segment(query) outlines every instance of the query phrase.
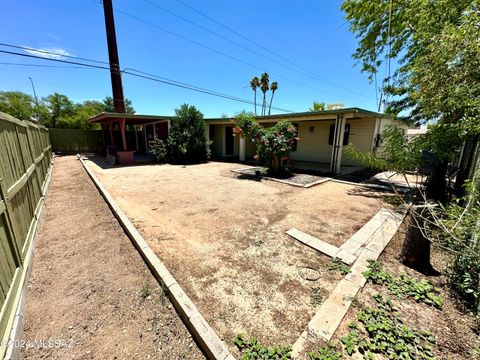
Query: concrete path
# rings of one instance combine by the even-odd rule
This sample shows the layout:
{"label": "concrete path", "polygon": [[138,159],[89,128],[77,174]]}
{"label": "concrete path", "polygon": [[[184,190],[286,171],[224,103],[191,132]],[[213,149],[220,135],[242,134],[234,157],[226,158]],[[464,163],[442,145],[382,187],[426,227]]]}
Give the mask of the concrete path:
{"label": "concrete path", "polygon": [[[348,310],[352,301],[365,284],[366,280],[362,273],[367,270],[369,260],[377,260],[380,255],[395,234],[405,215],[391,212],[382,208],[373,218],[339,248],[336,254],[331,244],[322,243],[319,250],[330,256],[340,257],[339,253],[349,254],[356,259],[351,268],[351,272],[342,279],[308,324],[307,328],[292,347],[294,358],[298,358],[308,342],[313,342],[319,338],[325,341],[330,341]],[[309,240],[308,245],[316,241],[301,234],[302,242]],[[295,236],[300,234],[290,230]]]}
{"label": "concrete path", "polygon": [[[40,229],[26,301],[24,340],[33,347],[23,349],[21,356],[30,359],[50,358],[115,359],[203,359],[204,357],[163,292],[85,172],[80,163],[74,156],[56,157],[51,187],[46,201],[45,220]],[[48,341],[57,341],[57,346],[49,346]]]}

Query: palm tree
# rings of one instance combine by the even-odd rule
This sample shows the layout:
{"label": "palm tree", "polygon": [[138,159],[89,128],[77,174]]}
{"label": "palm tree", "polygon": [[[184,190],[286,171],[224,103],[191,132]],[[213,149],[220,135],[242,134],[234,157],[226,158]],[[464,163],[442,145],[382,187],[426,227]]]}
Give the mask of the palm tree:
{"label": "palm tree", "polygon": [[265,115],[266,109],[266,93],[269,89],[269,74],[265,72],[265,73],[262,74],[260,80],[260,87],[263,93],[262,113],[262,115]]}
{"label": "palm tree", "polygon": [[275,91],[278,89],[278,83],[275,81],[271,83],[270,90],[272,91],[272,95],[271,96],[269,108],[268,115],[270,115],[271,111],[272,103]]}
{"label": "palm tree", "polygon": [[256,101],[257,89],[260,85],[260,82],[258,77],[253,77],[250,81],[250,86],[254,92],[254,103],[255,115],[257,115],[257,108]]}

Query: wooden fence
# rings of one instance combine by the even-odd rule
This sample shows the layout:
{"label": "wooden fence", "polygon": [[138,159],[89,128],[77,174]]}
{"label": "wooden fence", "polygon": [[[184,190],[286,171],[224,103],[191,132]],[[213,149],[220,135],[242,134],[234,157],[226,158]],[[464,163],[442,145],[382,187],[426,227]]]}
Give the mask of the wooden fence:
{"label": "wooden fence", "polygon": [[47,129],[42,126],[25,121],[18,120],[6,114],[0,112],[0,310],[0,358],[3,358],[6,349],[4,345],[10,334],[21,292],[30,260],[30,247],[37,228],[38,218],[43,205],[44,197],[51,169],[51,148]]}

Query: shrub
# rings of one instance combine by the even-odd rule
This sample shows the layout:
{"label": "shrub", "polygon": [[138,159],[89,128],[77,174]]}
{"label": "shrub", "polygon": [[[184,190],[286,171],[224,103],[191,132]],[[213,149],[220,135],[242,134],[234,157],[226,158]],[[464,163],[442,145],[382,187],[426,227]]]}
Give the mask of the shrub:
{"label": "shrub", "polygon": [[204,121],[203,114],[194,107],[187,104],[183,104],[179,108],[175,110],[176,116],[172,118],[167,143],[168,154],[169,160],[175,163],[200,163],[208,160],[210,156],[210,151],[209,142],[206,138],[205,133],[205,129],[206,125]]}
{"label": "shrub", "polygon": [[280,121],[270,128],[265,128],[256,122],[252,115],[242,112],[236,116],[234,134],[242,136],[250,136],[257,146],[257,156],[264,160],[266,165],[273,174],[278,173],[282,168],[282,158],[288,156],[295,142],[299,140],[296,129],[289,121],[285,120]]}
{"label": "shrub", "polygon": [[167,149],[164,141],[158,138],[156,138],[149,143],[149,152],[154,155],[157,162],[165,162],[167,158]]}

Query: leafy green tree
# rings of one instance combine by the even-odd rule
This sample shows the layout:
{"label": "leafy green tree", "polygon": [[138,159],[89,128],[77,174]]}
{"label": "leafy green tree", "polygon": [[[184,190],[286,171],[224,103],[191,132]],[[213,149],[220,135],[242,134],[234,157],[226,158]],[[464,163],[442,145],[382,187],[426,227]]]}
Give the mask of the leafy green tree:
{"label": "leafy green tree", "polygon": [[[103,99],[103,111],[106,112],[115,112],[114,105],[113,97],[109,96],[108,96]],[[129,98],[125,99],[126,112],[129,114],[134,114],[135,110],[132,105],[132,101]]]}
{"label": "leafy green tree", "polygon": [[167,147],[169,160],[175,163],[197,163],[207,161],[210,156],[210,151],[209,142],[205,136],[206,124],[204,120],[203,114],[194,107],[187,104],[184,104],[175,110],[175,117],[171,119],[169,134],[167,140]]}
{"label": "leafy green tree", "polygon": [[4,112],[18,119],[23,120],[30,120],[35,117],[35,102],[32,96],[19,91],[2,91],[0,94],[0,111]]}
{"label": "leafy green tree", "polygon": [[95,100],[87,100],[82,103],[78,103],[74,105],[74,112],[72,116],[66,119],[68,123],[68,128],[87,129],[98,129],[100,128],[99,124],[92,124],[88,123],[88,119],[102,112],[103,110],[103,103]]}
{"label": "leafy green tree", "polygon": [[[368,0],[344,0],[342,7],[346,14],[346,19],[351,25],[351,29],[356,35],[360,43],[353,57],[363,64],[362,70],[368,72],[372,79],[386,60],[388,69],[392,62],[398,64],[384,84],[384,93],[393,99],[386,105],[389,112],[411,123],[423,123],[430,121],[441,123],[478,123],[480,110],[480,48],[478,44],[478,25],[480,18],[480,0],[448,0],[426,1],[422,0],[402,1],[381,0],[373,2]],[[448,164],[443,156],[434,159],[427,193],[432,200],[444,201],[446,197],[445,178],[447,174]],[[431,143],[431,152],[439,152],[434,148],[445,149],[450,142],[449,137],[437,137],[436,141]]]}
{"label": "leafy green tree", "polygon": [[49,113],[49,118],[44,124],[45,126],[54,128],[57,127],[57,123],[62,124],[68,123],[68,118],[74,114],[74,104],[66,95],[55,93],[50,95],[43,99]]}
{"label": "leafy green tree", "polygon": [[326,104],[323,102],[321,102],[313,101],[313,104],[311,108],[309,108],[310,113],[311,112],[320,111],[324,111],[326,108]]}
{"label": "leafy green tree", "polygon": [[257,146],[257,156],[264,160],[266,165],[272,174],[277,175],[283,171],[283,166],[282,159],[288,156],[294,143],[299,140],[296,129],[289,121],[285,120],[278,122],[273,127],[265,128],[257,123],[252,115],[244,112],[236,115],[235,122],[234,134],[242,137],[249,136],[254,141]]}

